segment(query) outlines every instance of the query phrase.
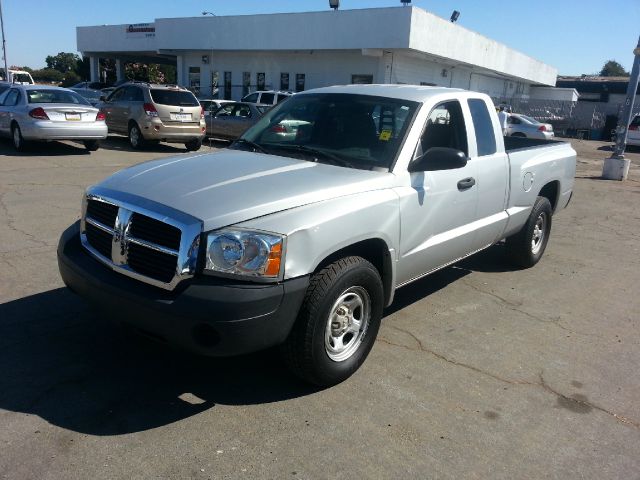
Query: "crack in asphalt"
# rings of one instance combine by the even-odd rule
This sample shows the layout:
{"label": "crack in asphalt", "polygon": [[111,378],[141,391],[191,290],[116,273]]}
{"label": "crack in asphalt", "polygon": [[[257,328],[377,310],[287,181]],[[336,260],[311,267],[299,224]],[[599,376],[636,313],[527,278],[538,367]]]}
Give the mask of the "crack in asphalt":
{"label": "crack in asphalt", "polygon": [[405,329],[392,325],[384,325],[390,328],[394,329],[407,335],[414,340],[418,348],[412,348],[409,346],[393,342],[386,338],[378,336],[377,340],[388,345],[412,351],[419,351],[430,354],[440,360],[455,366],[461,367],[472,371],[506,384],[518,386],[531,386],[541,388],[546,391],[567,402],[589,408],[595,409],[613,417],[622,423],[640,430],[640,423],[586,400],[578,399],[565,395],[549,386],[545,380],[543,370],[538,375],[538,381],[534,382],[525,380],[517,380],[505,378],[472,365],[454,360],[425,346],[421,340],[411,332]]}
{"label": "crack in asphalt", "polygon": [[460,282],[478,292],[492,297],[500,302],[505,304],[507,309],[520,313],[536,321],[547,324],[553,325],[563,330],[576,335],[595,337],[603,340],[602,336],[595,334],[582,332],[570,329],[564,325],[559,317],[555,320],[547,319],[540,317],[520,308],[523,304],[512,302],[490,291],[485,290],[463,279]]}
{"label": "crack in asphalt", "polygon": [[4,198],[8,192],[3,192],[5,193],[0,194],[0,207],[4,212],[7,217],[7,225],[10,230],[23,235],[29,238],[29,240],[41,246],[51,246],[43,241],[35,237],[36,236],[15,226],[15,221],[14,217],[10,212],[8,207],[5,202]]}

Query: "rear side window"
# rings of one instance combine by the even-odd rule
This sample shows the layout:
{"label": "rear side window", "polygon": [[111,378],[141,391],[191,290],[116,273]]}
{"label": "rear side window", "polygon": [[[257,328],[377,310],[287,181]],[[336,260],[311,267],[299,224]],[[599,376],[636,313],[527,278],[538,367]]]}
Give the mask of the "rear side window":
{"label": "rear side window", "polygon": [[138,87],[127,87],[123,96],[121,100],[126,101],[137,101],[144,102],[144,96],[142,90]]}
{"label": "rear side window", "polygon": [[274,103],[275,94],[271,93],[263,93],[261,97],[260,103],[271,105]]}
{"label": "rear side window", "polygon": [[480,99],[469,99],[468,101],[476,136],[478,156],[492,155],[497,152],[495,134],[491,117],[488,110],[486,102]]}
{"label": "rear side window", "polygon": [[4,100],[3,105],[8,106],[12,106],[16,105],[17,101],[18,101],[19,95],[18,91],[14,89],[14,90],[9,91],[7,95]]}
{"label": "rear side window", "polygon": [[243,101],[250,103],[257,103],[259,93],[253,93],[243,98]]}
{"label": "rear side window", "polygon": [[158,89],[151,89],[150,92],[151,97],[154,103],[172,106],[199,106],[199,103],[195,96],[190,92],[186,91]]}
{"label": "rear side window", "polygon": [[288,95],[284,95],[278,94],[277,99],[278,104],[284,100],[285,100],[289,97]]}

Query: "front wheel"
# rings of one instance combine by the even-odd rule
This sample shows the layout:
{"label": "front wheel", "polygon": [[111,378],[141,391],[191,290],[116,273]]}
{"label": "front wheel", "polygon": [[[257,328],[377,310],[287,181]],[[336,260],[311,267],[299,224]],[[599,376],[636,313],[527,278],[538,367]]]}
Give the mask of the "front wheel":
{"label": "front wheel", "polygon": [[551,230],[552,216],[553,211],[550,203],[547,198],[538,196],[535,202],[529,217],[521,230],[516,234],[506,239],[506,245],[508,254],[513,263],[518,266],[525,268],[534,266],[541,258],[546,248]]}
{"label": "front wheel", "polygon": [[297,320],[288,338],[282,348],[283,357],[290,368],[295,374],[304,380],[320,386],[330,386],[341,382],[353,374],[363,363],[374,344],[381,322],[384,299],[382,283],[378,270],[369,262],[361,257],[351,256],[336,261],[313,275]]}

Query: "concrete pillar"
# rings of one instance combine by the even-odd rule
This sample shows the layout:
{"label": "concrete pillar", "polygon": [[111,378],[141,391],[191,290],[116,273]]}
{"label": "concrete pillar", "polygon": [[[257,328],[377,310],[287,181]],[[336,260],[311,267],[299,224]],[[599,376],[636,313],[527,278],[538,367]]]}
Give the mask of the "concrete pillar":
{"label": "concrete pillar", "polygon": [[95,56],[91,56],[89,57],[90,63],[90,81],[93,82],[99,82],[100,80],[100,72],[99,57]]}
{"label": "concrete pillar", "polygon": [[177,55],[176,75],[177,79],[177,85],[188,87],[187,82],[185,74],[184,61],[184,55]]}
{"label": "concrete pillar", "polygon": [[120,59],[115,59],[116,75],[116,81],[120,81],[124,80],[125,76],[124,65],[123,61]]}

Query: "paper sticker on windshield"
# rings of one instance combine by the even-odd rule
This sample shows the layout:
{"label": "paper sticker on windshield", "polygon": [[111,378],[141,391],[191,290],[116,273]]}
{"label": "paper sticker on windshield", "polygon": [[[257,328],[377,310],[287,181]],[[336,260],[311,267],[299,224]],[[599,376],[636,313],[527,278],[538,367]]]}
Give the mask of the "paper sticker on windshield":
{"label": "paper sticker on windshield", "polygon": [[379,140],[384,141],[388,141],[390,140],[392,135],[392,131],[388,129],[385,129],[380,133]]}

